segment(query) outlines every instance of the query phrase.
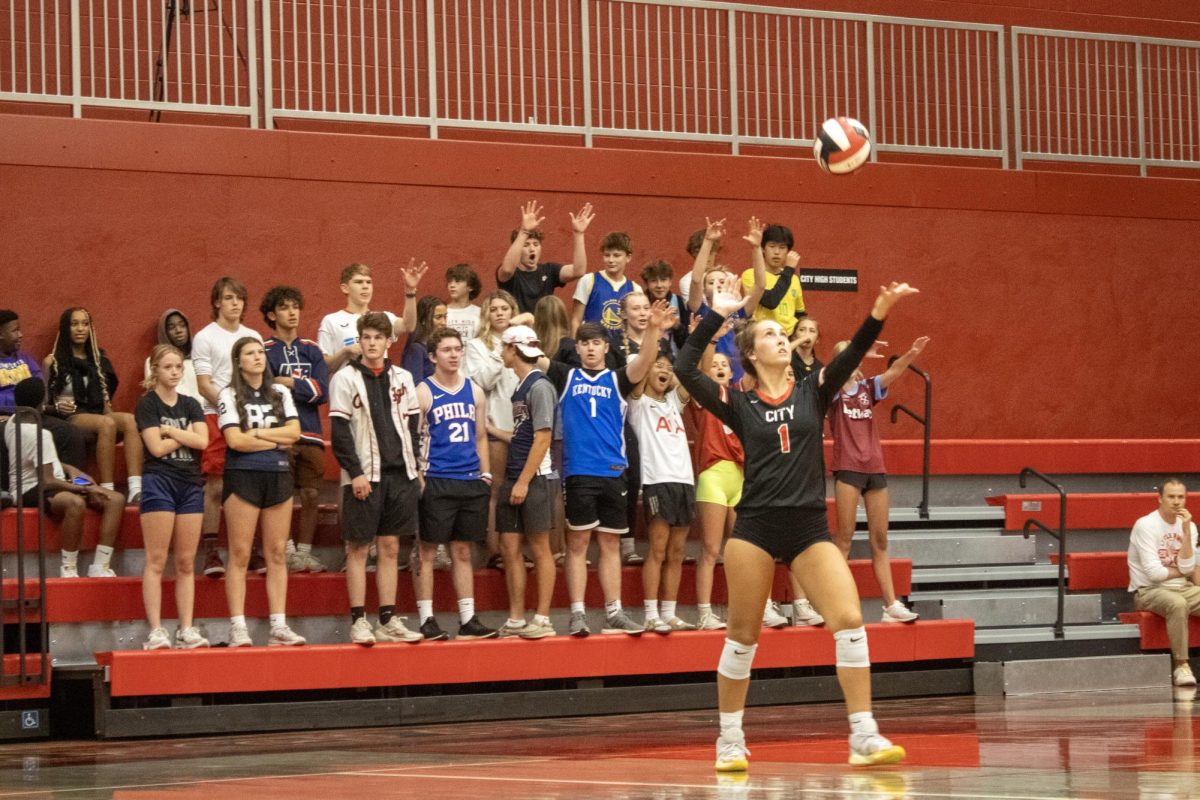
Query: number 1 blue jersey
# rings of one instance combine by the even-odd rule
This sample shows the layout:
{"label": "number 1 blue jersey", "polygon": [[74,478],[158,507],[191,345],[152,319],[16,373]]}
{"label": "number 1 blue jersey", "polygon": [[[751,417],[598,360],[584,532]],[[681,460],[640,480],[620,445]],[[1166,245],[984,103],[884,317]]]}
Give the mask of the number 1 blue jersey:
{"label": "number 1 blue jersey", "polygon": [[620,393],[616,373],[605,369],[591,376],[584,369],[574,368],[569,373],[560,401],[560,414],[562,425],[564,449],[564,477],[577,476],[619,477],[628,465],[623,431],[627,403]]}
{"label": "number 1 blue jersey", "polygon": [[476,444],[476,409],[471,380],[465,379],[458,391],[451,391],[438,384],[430,377],[424,381],[431,394],[432,403],[426,415],[428,434],[426,448],[427,476],[463,480],[475,480],[481,476],[481,467]]}

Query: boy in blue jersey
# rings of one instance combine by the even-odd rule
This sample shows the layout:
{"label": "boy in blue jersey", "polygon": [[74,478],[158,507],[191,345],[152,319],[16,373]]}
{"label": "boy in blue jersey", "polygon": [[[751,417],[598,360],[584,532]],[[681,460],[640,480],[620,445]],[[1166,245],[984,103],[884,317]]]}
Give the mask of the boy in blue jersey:
{"label": "boy in blue jersey", "polygon": [[459,373],[464,357],[461,334],[445,326],[434,331],[428,338],[429,355],[436,371],[416,388],[424,430],[425,484],[420,503],[419,561],[413,574],[421,634],[429,641],[449,638],[434,618],[432,605],[434,560],[438,544],[448,544],[452,561],[452,578],[458,600],[460,623],[458,639],[494,638],[498,632],[483,625],[474,612],[472,544],[486,541],[492,477],[489,464],[486,397],[482,389]]}
{"label": "boy in blue jersey", "polygon": [[624,473],[628,465],[624,435],[626,398],[644,378],[657,357],[660,333],[672,325],[675,318],[667,302],[661,301],[653,305],[644,341],[648,344],[619,371],[604,368],[608,342],[603,327],[595,323],[583,323],[576,334],[576,346],[583,368],[573,368],[562,362],[538,361],[559,392],[564,446],[567,534],[566,575],[571,606],[570,635],[582,637],[591,633],[586,621],[584,598],[587,578],[586,558],[592,530],[596,530],[600,550],[599,577],[605,600],[606,619],[602,632],[640,635],[644,630],[627,617],[621,606],[621,580],[620,535],[630,530],[626,512],[626,486]]}
{"label": "boy in blue jersey", "polygon": [[291,391],[301,423],[301,438],[290,452],[293,479],[299,495],[301,506],[295,540],[289,537],[286,550],[289,571],[321,572],[326,568],[312,553],[318,514],[318,496],[324,473],[324,445],[319,408],[328,402],[329,377],[322,350],[316,342],[297,335],[304,299],[299,289],[289,286],[276,286],[269,290],[260,304],[260,310],[266,323],[276,334],[263,342],[274,383],[284,385]]}
{"label": "boy in blue jersey", "polygon": [[624,275],[633,255],[630,236],[622,231],[607,234],[600,244],[605,269],[599,272],[585,274],[579,281],[574,294],[571,318],[571,330],[576,331],[582,322],[598,323],[610,331],[620,330],[622,323],[619,308],[621,298],[631,292],[642,291],[641,286]]}

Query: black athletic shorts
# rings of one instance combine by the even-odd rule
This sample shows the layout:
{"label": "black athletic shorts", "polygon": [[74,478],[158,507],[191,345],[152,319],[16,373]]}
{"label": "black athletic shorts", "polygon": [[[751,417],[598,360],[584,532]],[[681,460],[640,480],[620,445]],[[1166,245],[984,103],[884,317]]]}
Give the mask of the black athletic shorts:
{"label": "black athletic shorts", "polygon": [[244,501],[260,509],[272,507],[286,501],[291,501],[294,493],[294,482],[290,471],[280,472],[270,472],[235,469],[228,469],[224,471],[223,492],[223,501],[235,494]]}
{"label": "black athletic shorts", "polygon": [[671,528],[686,528],[691,526],[694,515],[695,499],[695,485],[680,483],[643,484],[642,491],[642,500],[647,520],[658,518],[664,520]]}
{"label": "black athletic shorts", "polygon": [[751,543],[787,565],[808,548],[819,542],[832,542],[828,525],[828,515],[825,509],[816,510],[789,508],[781,508],[755,512],[747,511],[739,513],[730,537]]}
{"label": "black athletic shorts", "polygon": [[624,477],[572,476],[566,478],[566,495],[565,512],[568,530],[589,530],[593,528],[605,533],[623,534],[629,530],[626,507],[627,497],[627,486]]}
{"label": "black athletic shorts", "polygon": [[481,479],[467,480],[427,477],[424,491],[420,501],[420,540],[427,543],[444,544],[452,541],[481,542],[486,539],[488,520],[488,507],[491,491],[490,486]]}
{"label": "black athletic shorts", "polygon": [[501,533],[522,533],[527,535],[545,533],[549,532],[552,526],[554,513],[554,503],[561,491],[559,479],[542,475],[535,475],[530,482],[527,495],[524,501],[518,505],[512,505],[509,501],[515,480],[506,478],[501,490],[496,510],[496,530]]}
{"label": "black athletic shorts", "polygon": [[379,482],[371,482],[372,492],[364,499],[357,499],[350,484],[343,486],[341,533],[342,539],[347,542],[362,544],[370,543],[376,536],[393,536],[412,535],[416,533],[420,496],[418,480],[408,478],[406,473],[399,471],[384,471]]}
{"label": "black athletic shorts", "polygon": [[862,492],[872,491],[887,488],[887,475],[883,473],[867,473],[844,470],[834,471],[834,476],[837,481],[856,487]]}

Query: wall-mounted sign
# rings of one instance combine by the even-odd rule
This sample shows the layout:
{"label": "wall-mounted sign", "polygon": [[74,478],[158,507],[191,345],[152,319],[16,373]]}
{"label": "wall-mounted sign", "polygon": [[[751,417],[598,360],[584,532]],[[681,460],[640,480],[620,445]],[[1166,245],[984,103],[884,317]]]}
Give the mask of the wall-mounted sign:
{"label": "wall-mounted sign", "polygon": [[823,291],[858,292],[858,270],[817,268],[801,268],[800,273],[800,280],[803,291]]}

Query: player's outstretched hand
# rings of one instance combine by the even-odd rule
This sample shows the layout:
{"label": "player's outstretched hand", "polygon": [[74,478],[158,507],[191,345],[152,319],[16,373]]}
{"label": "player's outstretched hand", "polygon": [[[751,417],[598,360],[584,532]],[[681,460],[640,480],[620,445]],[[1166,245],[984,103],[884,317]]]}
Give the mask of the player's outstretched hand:
{"label": "player's outstretched hand", "polygon": [[593,206],[589,203],[585,203],[578,214],[569,214],[574,233],[584,233],[594,218]]}
{"label": "player's outstretched hand", "polygon": [[742,238],[753,246],[757,248],[761,247],[762,238],[764,226],[757,217],[752,216],[748,222],[748,233]]}
{"label": "player's outstretched hand", "polygon": [[880,320],[885,318],[893,305],[901,299],[919,293],[918,289],[906,283],[893,281],[889,285],[880,287],[880,292],[875,302],[871,315]]}
{"label": "player's outstretched hand", "polygon": [[410,258],[408,265],[403,270],[405,284],[408,289],[415,292],[419,287],[421,280],[428,270],[427,264],[423,261],[418,265],[414,258]]}
{"label": "player's outstretched hand", "polygon": [[732,294],[721,293],[714,293],[711,309],[722,316],[728,318],[745,306],[749,298],[743,297],[740,298]]}
{"label": "player's outstretched hand", "polygon": [[914,358],[921,353],[930,340],[929,336],[922,336],[915,340],[909,351]]}
{"label": "player's outstretched hand", "polygon": [[888,347],[888,341],[876,340],[865,355],[863,359],[880,359],[885,357],[881,350],[884,348]]}
{"label": "player's outstretched hand", "polygon": [[521,229],[527,233],[529,233],[537,229],[544,220],[544,218],[541,214],[543,207],[534,200],[531,200],[521,207]]}

